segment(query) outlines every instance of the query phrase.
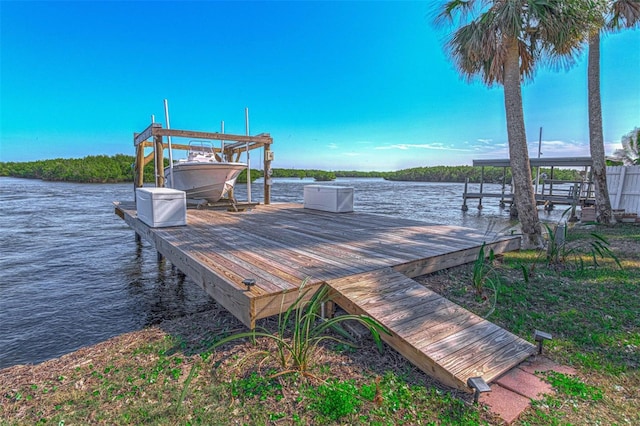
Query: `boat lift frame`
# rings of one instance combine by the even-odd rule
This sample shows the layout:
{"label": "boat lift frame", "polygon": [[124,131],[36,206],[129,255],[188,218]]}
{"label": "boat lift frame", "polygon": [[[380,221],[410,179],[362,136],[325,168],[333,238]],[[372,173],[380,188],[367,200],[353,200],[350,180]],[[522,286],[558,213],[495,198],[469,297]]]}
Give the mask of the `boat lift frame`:
{"label": "boat lift frame", "polygon": [[[241,154],[255,149],[264,148],[263,162],[264,178],[264,204],[270,204],[272,179],[271,178],[271,163],[274,159],[274,154],[271,148],[273,140],[269,133],[262,133],[254,136],[246,135],[238,135],[215,132],[206,132],[163,128],[161,123],[151,123],[146,129],[139,133],[134,133],[133,140],[136,151],[136,157],[134,165],[134,187],[138,188],[144,186],[144,168],[149,162],[154,161],[155,179],[155,187],[165,187],[164,166],[164,150],[169,148],[168,142],[170,137],[176,137],[200,140],[217,140],[225,142],[222,148],[214,147],[214,154],[219,161],[239,162]],[[171,148],[175,149],[188,150],[190,145],[172,143]],[[145,148],[151,148],[152,152],[145,156]],[[163,139],[167,137],[167,144]]]}
{"label": "boat lift frame", "polygon": [[[542,185],[536,185],[535,199],[538,205],[544,205],[544,209],[551,210],[555,204],[563,204],[572,206],[571,219],[575,218],[575,209],[577,205],[583,207],[595,204],[594,184],[592,178],[592,169],[593,161],[591,157],[558,157],[556,158],[530,158],[530,164],[532,169],[541,167],[550,168],[550,176],[542,181]],[[509,159],[481,159],[473,161],[473,167],[481,167],[481,175],[479,192],[468,192],[468,178],[465,182],[462,210],[468,211],[467,199],[478,199],[478,209],[482,209],[482,198],[500,198],[499,207],[504,208],[507,203],[513,205],[513,193],[506,193],[506,168],[511,167]],[[484,192],[484,167],[503,167],[501,193]],[[568,181],[554,179],[554,167],[584,168],[584,181]],[[571,185],[569,189],[561,189],[557,187],[564,184]],[[540,186],[540,193],[536,190]],[[554,185],[556,186],[554,194]]]}

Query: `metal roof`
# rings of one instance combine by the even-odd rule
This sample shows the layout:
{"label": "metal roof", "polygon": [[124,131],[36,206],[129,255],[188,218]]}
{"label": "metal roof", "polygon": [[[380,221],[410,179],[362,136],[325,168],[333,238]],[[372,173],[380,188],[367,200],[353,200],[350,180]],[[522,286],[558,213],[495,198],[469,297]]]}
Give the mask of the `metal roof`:
{"label": "metal roof", "polygon": [[[593,162],[592,157],[558,157],[554,158],[530,158],[531,167],[549,167],[553,166],[562,167],[577,167],[592,166]],[[483,159],[473,160],[473,166],[476,167],[483,166],[506,167],[510,167],[510,160],[508,159]]]}

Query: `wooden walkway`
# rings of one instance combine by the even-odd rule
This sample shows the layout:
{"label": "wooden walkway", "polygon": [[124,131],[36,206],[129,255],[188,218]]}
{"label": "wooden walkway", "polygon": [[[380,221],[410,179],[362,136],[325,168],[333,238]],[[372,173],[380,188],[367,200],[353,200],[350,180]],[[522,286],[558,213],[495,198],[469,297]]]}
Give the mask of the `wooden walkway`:
{"label": "wooden walkway", "polygon": [[385,341],[421,369],[449,386],[465,389],[468,377],[482,377],[486,382],[490,382],[534,353],[535,347],[527,341],[468,311],[402,274],[388,268],[330,281],[326,283],[333,289],[333,300],[350,313],[370,315],[392,331],[391,335],[381,335]]}
{"label": "wooden walkway", "polygon": [[[349,312],[367,313],[389,327],[394,332],[387,342],[419,367],[448,385],[467,390],[466,377],[480,374],[488,381],[517,364],[533,351],[533,346],[430,291],[410,278],[473,261],[484,242],[497,253],[519,249],[519,237],[496,237],[470,229],[356,212],[337,214],[305,209],[296,204],[261,205],[242,213],[210,210],[187,210],[187,227],[151,228],[138,220],[133,203],[116,203],[116,213],[139,235],[153,243],[156,249],[248,327],[254,328],[256,320],[278,314],[296,300],[301,282],[307,279],[307,288],[328,284],[334,289],[337,303]],[[246,278],[256,279],[256,285],[248,289],[242,282]]]}

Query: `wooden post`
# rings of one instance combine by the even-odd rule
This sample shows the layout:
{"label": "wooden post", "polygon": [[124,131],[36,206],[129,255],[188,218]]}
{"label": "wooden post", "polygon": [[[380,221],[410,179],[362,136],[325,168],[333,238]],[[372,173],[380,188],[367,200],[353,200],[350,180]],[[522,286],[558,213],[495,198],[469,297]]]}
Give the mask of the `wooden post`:
{"label": "wooden post", "polygon": [[505,199],[504,199],[506,180],[506,167],[503,167],[503,173],[501,189],[501,199],[499,205],[502,208],[506,207],[505,206]]}
{"label": "wooden post", "polygon": [[270,150],[270,144],[264,144],[264,164],[263,168],[264,174],[264,205],[270,205],[272,179],[271,176],[271,162],[273,159],[273,151]]}
{"label": "wooden post", "polygon": [[590,199],[593,199],[595,205],[595,192],[593,178],[593,169],[588,167],[585,167],[585,176],[587,176],[587,191],[585,199],[585,202]]}
{"label": "wooden post", "polygon": [[135,180],[135,186],[136,188],[144,186],[144,170],[145,166],[144,149],[144,144],[140,143],[136,148],[137,152],[136,151],[135,173],[136,173]]}
{"label": "wooden post", "polygon": [[468,211],[468,207],[466,203],[468,186],[469,179],[468,176],[465,180],[465,183],[463,195],[463,204],[461,208],[462,211]]}
{"label": "wooden post", "polygon": [[479,202],[477,207],[478,209],[482,209],[483,208],[482,203],[483,190],[484,176],[484,166],[481,167],[481,172],[480,187]]}
{"label": "wooden post", "polygon": [[156,187],[164,187],[164,170],[163,147],[162,136],[154,136],[154,143],[155,165],[155,177]]}

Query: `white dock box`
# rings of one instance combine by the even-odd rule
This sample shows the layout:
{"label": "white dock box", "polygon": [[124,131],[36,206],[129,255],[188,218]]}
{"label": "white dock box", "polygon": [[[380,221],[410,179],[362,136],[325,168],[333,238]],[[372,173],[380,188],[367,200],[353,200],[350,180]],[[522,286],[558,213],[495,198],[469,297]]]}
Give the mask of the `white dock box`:
{"label": "white dock box", "polygon": [[325,185],[306,185],[304,188],[304,208],[319,210],[330,212],[339,213],[353,212],[354,190],[352,187],[333,186]]}
{"label": "white dock box", "polygon": [[186,225],[186,197],[185,192],[169,188],[159,188],[151,187],[149,188],[137,188],[136,193],[136,199],[137,215],[140,220],[151,227],[165,227]]}

